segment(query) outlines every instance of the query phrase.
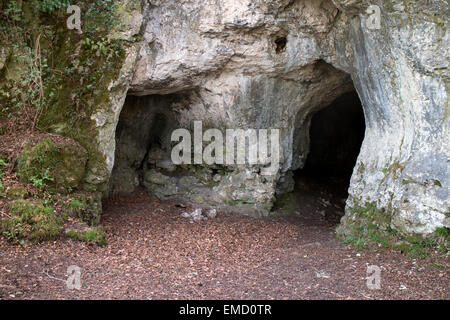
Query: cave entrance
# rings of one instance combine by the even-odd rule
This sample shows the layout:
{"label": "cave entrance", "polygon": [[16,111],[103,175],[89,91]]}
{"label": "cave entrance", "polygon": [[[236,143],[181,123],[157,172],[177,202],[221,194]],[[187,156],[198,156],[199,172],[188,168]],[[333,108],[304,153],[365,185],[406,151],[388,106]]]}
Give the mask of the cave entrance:
{"label": "cave entrance", "polygon": [[178,126],[175,113],[177,108],[183,108],[190,103],[191,92],[173,93],[175,94],[138,96],[127,95],[116,129],[116,140],[115,161],[109,185],[109,196],[125,196],[131,194],[139,187],[143,185],[143,176],[151,169],[158,166],[168,169],[171,164],[170,158],[171,148],[171,134]]}
{"label": "cave entrance", "polygon": [[[351,91],[340,96],[324,109],[312,114],[309,132],[309,150],[304,167],[293,172],[293,176],[295,183],[294,190],[290,197],[289,201],[298,214],[311,218],[325,219],[337,224],[344,214],[345,202],[348,196],[348,190],[351,176],[359,154],[365,131],[365,120],[362,105],[356,91]],[[280,206],[276,204],[275,209]]]}

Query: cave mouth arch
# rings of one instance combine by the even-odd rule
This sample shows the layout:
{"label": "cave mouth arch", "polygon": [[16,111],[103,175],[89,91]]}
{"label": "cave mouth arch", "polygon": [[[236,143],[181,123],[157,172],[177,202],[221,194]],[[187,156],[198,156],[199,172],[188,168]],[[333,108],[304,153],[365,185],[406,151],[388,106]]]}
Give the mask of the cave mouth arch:
{"label": "cave mouth arch", "polygon": [[109,197],[130,195],[139,187],[143,185],[143,175],[154,166],[162,166],[166,169],[170,162],[171,143],[170,138],[172,131],[178,128],[178,123],[172,106],[180,106],[189,105],[192,92],[181,92],[172,94],[161,95],[157,94],[141,96],[127,95],[124,105],[120,114],[115,134],[116,147],[114,165],[109,183]]}
{"label": "cave mouth arch", "polygon": [[339,96],[328,106],[310,115],[309,138],[309,150],[304,165],[293,172],[294,183],[294,189],[292,193],[279,196],[272,211],[276,211],[286,207],[286,198],[289,203],[288,207],[293,208],[297,214],[324,219],[337,223],[344,214],[345,204],[348,197],[348,189],[350,185],[350,181],[365,135],[365,119],[362,104],[355,89]]}
{"label": "cave mouth arch", "polygon": [[[217,186],[226,191],[228,186],[222,179],[228,179],[235,173],[214,167],[180,166],[174,165],[171,160],[172,143],[171,133],[180,127],[179,110],[188,110],[196,102],[199,92],[194,89],[170,94],[128,95],[121,111],[115,134],[116,143],[114,168],[109,182],[109,197],[132,195],[136,189],[143,189],[161,199],[171,199],[176,197],[200,206],[227,207],[222,198],[213,196],[211,186]],[[272,202],[274,193],[277,201],[269,203],[258,216],[266,216],[280,207],[280,198],[284,202],[288,196],[288,206],[303,211],[309,208],[303,204],[311,203],[313,213],[318,211],[318,201],[330,203],[338,210],[339,219],[343,215],[350,179],[360,151],[365,132],[365,120],[362,105],[350,79],[345,78],[343,84],[336,83],[325,96],[325,99],[317,99],[293,116],[296,124],[293,142],[293,154],[300,159],[281,179],[267,182],[267,194]],[[240,207],[230,206],[227,210],[248,214],[246,207],[239,212]]]}

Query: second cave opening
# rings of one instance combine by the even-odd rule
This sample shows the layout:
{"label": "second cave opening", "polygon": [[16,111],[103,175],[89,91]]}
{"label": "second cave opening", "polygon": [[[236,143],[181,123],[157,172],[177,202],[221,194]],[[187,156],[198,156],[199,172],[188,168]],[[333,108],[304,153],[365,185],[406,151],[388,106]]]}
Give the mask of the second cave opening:
{"label": "second cave opening", "polygon": [[277,201],[273,211],[286,210],[293,211],[298,215],[305,217],[326,219],[336,224],[344,213],[345,203],[348,196],[348,190],[352,173],[358,157],[365,132],[365,122],[363,109],[356,90],[342,95],[328,106],[312,115],[309,133],[309,150],[304,167],[293,172],[295,184],[293,193],[281,196]]}

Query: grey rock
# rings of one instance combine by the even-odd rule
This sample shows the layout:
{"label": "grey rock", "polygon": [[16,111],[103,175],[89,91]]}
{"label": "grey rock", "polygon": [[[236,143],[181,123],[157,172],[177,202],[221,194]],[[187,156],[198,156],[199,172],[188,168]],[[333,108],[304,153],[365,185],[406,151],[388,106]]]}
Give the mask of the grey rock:
{"label": "grey rock", "polygon": [[191,213],[187,212],[184,212],[180,215],[185,218],[190,218],[191,217]]}
{"label": "grey rock", "polygon": [[[93,117],[98,129],[98,151],[105,156],[104,164],[90,164],[86,178],[89,185],[101,188],[110,178],[112,189],[131,168],[137,175],[131,173],[124,189],[133,189],[141,164],[145,163],[143,183],[151,193],[163,197],[176,196],[221,208],[228,207],[237,211],[257,215],[267,215],[273,204],[275,197],[292,189],[291,172],[304,166],[309,150],[309,131],[311,116],[344,93],[356,89],[363,104],[366,123],[366,133],[351,181],[346,213],[338,230],[342,234],[348,233],[359,219],[350,208],[374,202],[378,208],[390,212],[389,226],[404,234],[428,234],[444,224],[449,207],[450,155],[448,92],[448,63],[449,59],[447,23],[449,17],[445,1],[411,1],[403,7],[392,1],[380,0],[376,2],[382,11],[381,30],[368,29],[366,9],[372,1],[322,0],[241,2],[234,1],[164,0],[142,12],[142,20],[137,16],[129,20],[131,34],[141,20],[145,31],[142,42],[130,49],[118,80],[112,85],[111,103],[101,107]],[[175,128],[183,127],[191,130],[193,120],[201,120],[209,128],[280,128],[281,158],[279,173],[266,178],[259,174],[260,166],[223,166],[220,180],[209,173],[207,166],[199,166],[195,176],[199,182],[189,187],[189,180],[156,174],[156,164],[170,155],[170,133]],[[150,144],[160,146],[165,157],[144,161]],[[129,126],[116,126],[120,117]],[[280,48],[276,41],[281,39],[285,46]],[[129,96],[121,113],[127,91]],[[159,119],[167,119],[163,128]]]}
{"label": "grey rock", "polygon": [[206,212],[206,216],[211,219],[212,219],[216,218],[217,214],[217,213],[216,209],[210,209]]}
{"label": "grey rock", "polygon": [[156,167],[162,169],[167,170],[165,171],[171,172],[175,171],[177,167],[171,160],[163,160],[161,161],[157,161],[156,163]]}

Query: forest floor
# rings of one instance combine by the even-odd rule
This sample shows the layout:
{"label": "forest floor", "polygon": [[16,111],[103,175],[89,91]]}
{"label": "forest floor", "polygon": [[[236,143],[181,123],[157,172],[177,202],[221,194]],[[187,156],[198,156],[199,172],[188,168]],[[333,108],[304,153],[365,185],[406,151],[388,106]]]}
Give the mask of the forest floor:
{"label": "forest floor", "polygon": [[[330,208],[329,203],[317,196],[315,206],[311,197],[305,200],[311,204],[302,207],[311,214],[304,214],[300,211],[293,215],[275,214],[272,218],[258,219],[221,212],[213,219],[193,221],[180,215],[185,211],[196,209],[173,202],[162,202],[139,190],[134,196],[105,200],[101,225],[107,234],[108,246],[100,247],[80,242],[61,236],[58,240],[35,245],[31,244],[17,245],[0,238],[0,299],[450,299],[450,276],[448,258],[433,255],[423,259],[416,258],[384,248],[358,251],[336,239],[335,229],[338,219],[328,212],[321,210],[321,206]],[[68,267],[73,265],[81,267],[81,290],[69,290],[66,283]],[[380,289],[371,289],[367,286],[368,266],[380,267]],[[333,210],[339,211],[339,205],[335,205]]]}

